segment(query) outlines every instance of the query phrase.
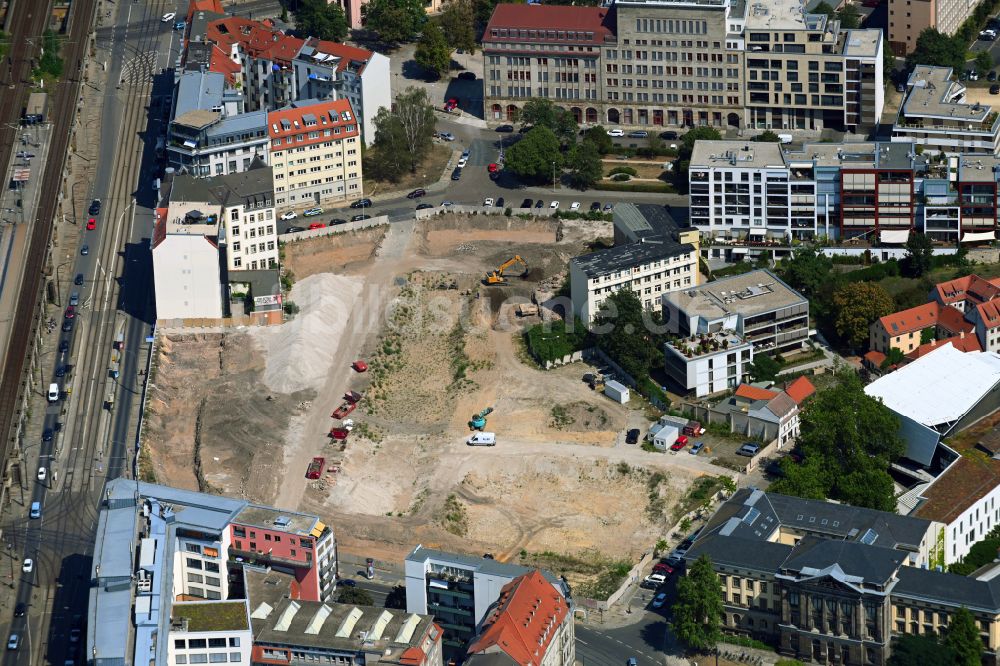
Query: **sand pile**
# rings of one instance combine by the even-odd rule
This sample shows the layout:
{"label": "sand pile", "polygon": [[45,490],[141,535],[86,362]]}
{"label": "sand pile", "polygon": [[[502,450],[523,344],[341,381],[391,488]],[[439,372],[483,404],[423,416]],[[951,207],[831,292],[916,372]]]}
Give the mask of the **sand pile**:
{"label": "sand pile", "polygon": [[270,390],[286,394],[306,389],[319,390],[329,372],[341,338],[363,286],[363,279],[320,272],[296,283],[288,297],[300,307],[300,312],[294,319],[279,326],[254,329],[259,341],[266,350],[266,366],[263,379]]}

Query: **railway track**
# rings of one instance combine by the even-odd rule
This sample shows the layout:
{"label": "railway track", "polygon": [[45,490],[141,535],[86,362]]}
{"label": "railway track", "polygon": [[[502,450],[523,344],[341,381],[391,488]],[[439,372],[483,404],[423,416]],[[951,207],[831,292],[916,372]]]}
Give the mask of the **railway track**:
{"label": "railway track", "polygon": [[[0,433],[3,437],[2,457],[7,462],[15,439],[21,392],[26,389],[25,368],[30,341],[41,323],[38,307],[44,281],[44,273],[58,198],[50,195],[41,199],[33,221],[29,222],[28,248],[23,269],[23,279],[15,310],[0,380]],[[71,7],[72,15],[71,28],[62,50],[66,77],[49,91],[48,121],[53,127],[48,159],[42,176],[41,191],[51,193],[61,192],[63,168],[68,151],[73,118],[79,90],[79,64],[84,60],[98,0],[74,0]],[[39,52],[39,37],[45,29],[51,8],[49,2],[41,3],[31,0],[14,0],[8,33],[13,37],[6,66],[0,66],[0,74],[7,89],[0,103],[0,120],[3,124],[3,132],[0,136],[0,164],[6,169],[18,130],[10,127],[17,124],[28,93],[32,61]]]}

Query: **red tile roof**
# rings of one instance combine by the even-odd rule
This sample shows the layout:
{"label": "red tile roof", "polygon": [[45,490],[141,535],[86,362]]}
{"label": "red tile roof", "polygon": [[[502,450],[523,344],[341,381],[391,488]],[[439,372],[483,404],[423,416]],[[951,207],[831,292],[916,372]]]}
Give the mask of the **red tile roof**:
{"label": "red tile roof", "polygon": [[947,343],[951,343],[954,348],[962,352],[979,351],[983,350],[976,335],[969,333],[933,341],[921,345],[916,349],[906,355],[907,359],[914,360],[921,357]]}
{"label": "red tile roof", "polygon": [[[345,99],[325,101],[315,104],[279,110],[268,113],[268,132],[272,141],[305,134],[304,140],[291,143],[282,143],[281,147],[271,146],[271,153],[279,151],[356,136],[360,133],[359,119],[355,116],[349,101]],[[316,117],[316,125],[307,126],[304,118],[307,114]],[[341,133],[325,136],[323,130],[338,128]],[[312,139],[306,138],[309,131],[316,131],[319,136]],[[285,129],[281,121],[287,121],[289,129]]]}
{"label": "red tile roof", "polygon": [[166,221],[168,212],[168,208],[156,208],[154,212],[154,224],[151,247],[154,249],[165,240],[166,234]]}
{"label": "red tile roof", "polygon": [[793,381],[785,387],[784,392],[795,401],[796,405],[801,405],[803,401],[812,395],[816,392],[815,386],[803,375]]}
{"label": "red tile roof", "polygon": [[929,303],[905,310],[881,317],[879,321],[889,337],[893,337],[921,330],[936,325],[942,305],[934,301]]}
{"label": "red tile roof", "polygon": [[964,313],[951,305],[941,307],[938,313],[938,325],[954,335],[964,332],[968,333],[974,331],[974,325],[966,320]]}
{"label": "red tile roof", "polygon": [[937,296],[937,300],[943,304],[948,304],[965,301],[965,292],[967,291],[972,276],[971,275],[936,284],[935,291]]}
{"label": "red tile roof", "polygon": [[880,368],[882,363],[886,360],[887,356],[883,353],[875,350],[872,350],[863,355],[863,359],[875,367]]}
{"label": "red tile roof", "polygon": [[740,384],[734,393],[736,397],[744,398],[750,400],[770,400],[779,394],[777,392],[756,387],[749,384]]}
{"label": "red tile roof", "polygon": [[938,300],[945,305],[968,300],[979,303],[991,300],[1000,297],[1000,278],[986,279],[974,274],[970,274],[956,279],[940,283],[934,287]]}
{"label": "red tile roof", "polygon": [[506,654],[518,664],[525,666],[541,663],[558,628],[569,613],[567,602],[551,583],[546,580],[537,569],[516,578],[502,588],[497,604],[484,623],[484,629],[469,647],[468,654],[499,650]]}
{"label": "red tile roof", "polygon": [[[614,23],[608,18],[608,8],[533,4],[498,4],[494,10],[484,34],[483,41],[503,41],[525,43],[603,44],[606,37],[614,34],[610,26]],[[521,36],[520,30],[556,31],[550,36],[543,33],[532,38],[529,32]],[[519,32],[508,36],[494,35],[493,30],[515,29]]]}
{"label": "red tile roof", "polygon": [[210,22],[206,30],[206,39],[227,48],[237,43],[250,57],[267,59],[288,66],[306,40],[288,35],[262,22],[238,17],[229,17]]}
{"label": "red tile roof", "polygon": [[980,318],[988,329],[1000,326],[1000,299],[986,302],[978,305],[977,309]]}
{"label": "red tile roof", "polygon": [[224,74],[226,78],[227,83],[232,84],[236,83],[236,76],[241,70],[240,64],[235,62],[228,57],[226,53],[221,50],[216,44],[212,49],[210,58],[209,69],[210,71]]}
{"label": "red tile roof", "polygon": [[373,53],[368,50],[330,41],[326,41],[313,38],[307,41],[308,45],[323,53],[336,56],[340,58],[336,71],[342,71],[349,66],[352,62],[360,64],[359,71],[363,69],[363,64],[367,63],[371,58]]}
{"label": "red tile roof", "polygon": [[221,4],[221,0],[190,0],[187,16],[189,23],[194,13],[203,11],[208,12],[212,12],[220,14],[225,14],[225,11]]}

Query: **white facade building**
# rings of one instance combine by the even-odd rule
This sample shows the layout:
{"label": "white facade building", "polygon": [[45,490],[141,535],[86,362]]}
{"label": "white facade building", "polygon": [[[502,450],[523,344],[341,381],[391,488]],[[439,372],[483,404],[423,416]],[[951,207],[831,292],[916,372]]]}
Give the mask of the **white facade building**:
{"label": "white facade building", "polygon": [[195,664],[223,663],[250,666],[253,639],[246,602],[241,600],[228,602],[176,602],[172,605],[170,630],[167,638],[169,666]]}
{"label": "white facade building", "polygon": [[[688,391],[693,391],[697,397],[734,389],[747,378],[753,358],[753,346],[734,332],[725,330],[697,336],[695,343],[686,338],[665,345],[665,372],[679,386]],[[708,342],[708,348],[700,346],[702,339]]]}
{"label": "white facade building", "polygon": [[158,209],[151,246],[153,258],[157,319],[201,318],[216,319],[223,317],[224,290],[220,266],[217,224],[200,224],[193,220],[185,224],[183,214],[180,219],[171,221],[167,219],[167,209]]}

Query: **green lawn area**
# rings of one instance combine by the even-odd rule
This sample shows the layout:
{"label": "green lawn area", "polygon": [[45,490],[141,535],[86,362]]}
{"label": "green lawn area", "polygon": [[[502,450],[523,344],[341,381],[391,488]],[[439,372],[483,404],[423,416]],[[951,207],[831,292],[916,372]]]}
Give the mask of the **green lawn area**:
{"label": "green lawn area", "polygon": [[174,603],[172,610],[173,619],[188,618],[188,631],[197,632],[248,629],[248,623],[245,604],[241,601],[234,602],[210,602]]}

